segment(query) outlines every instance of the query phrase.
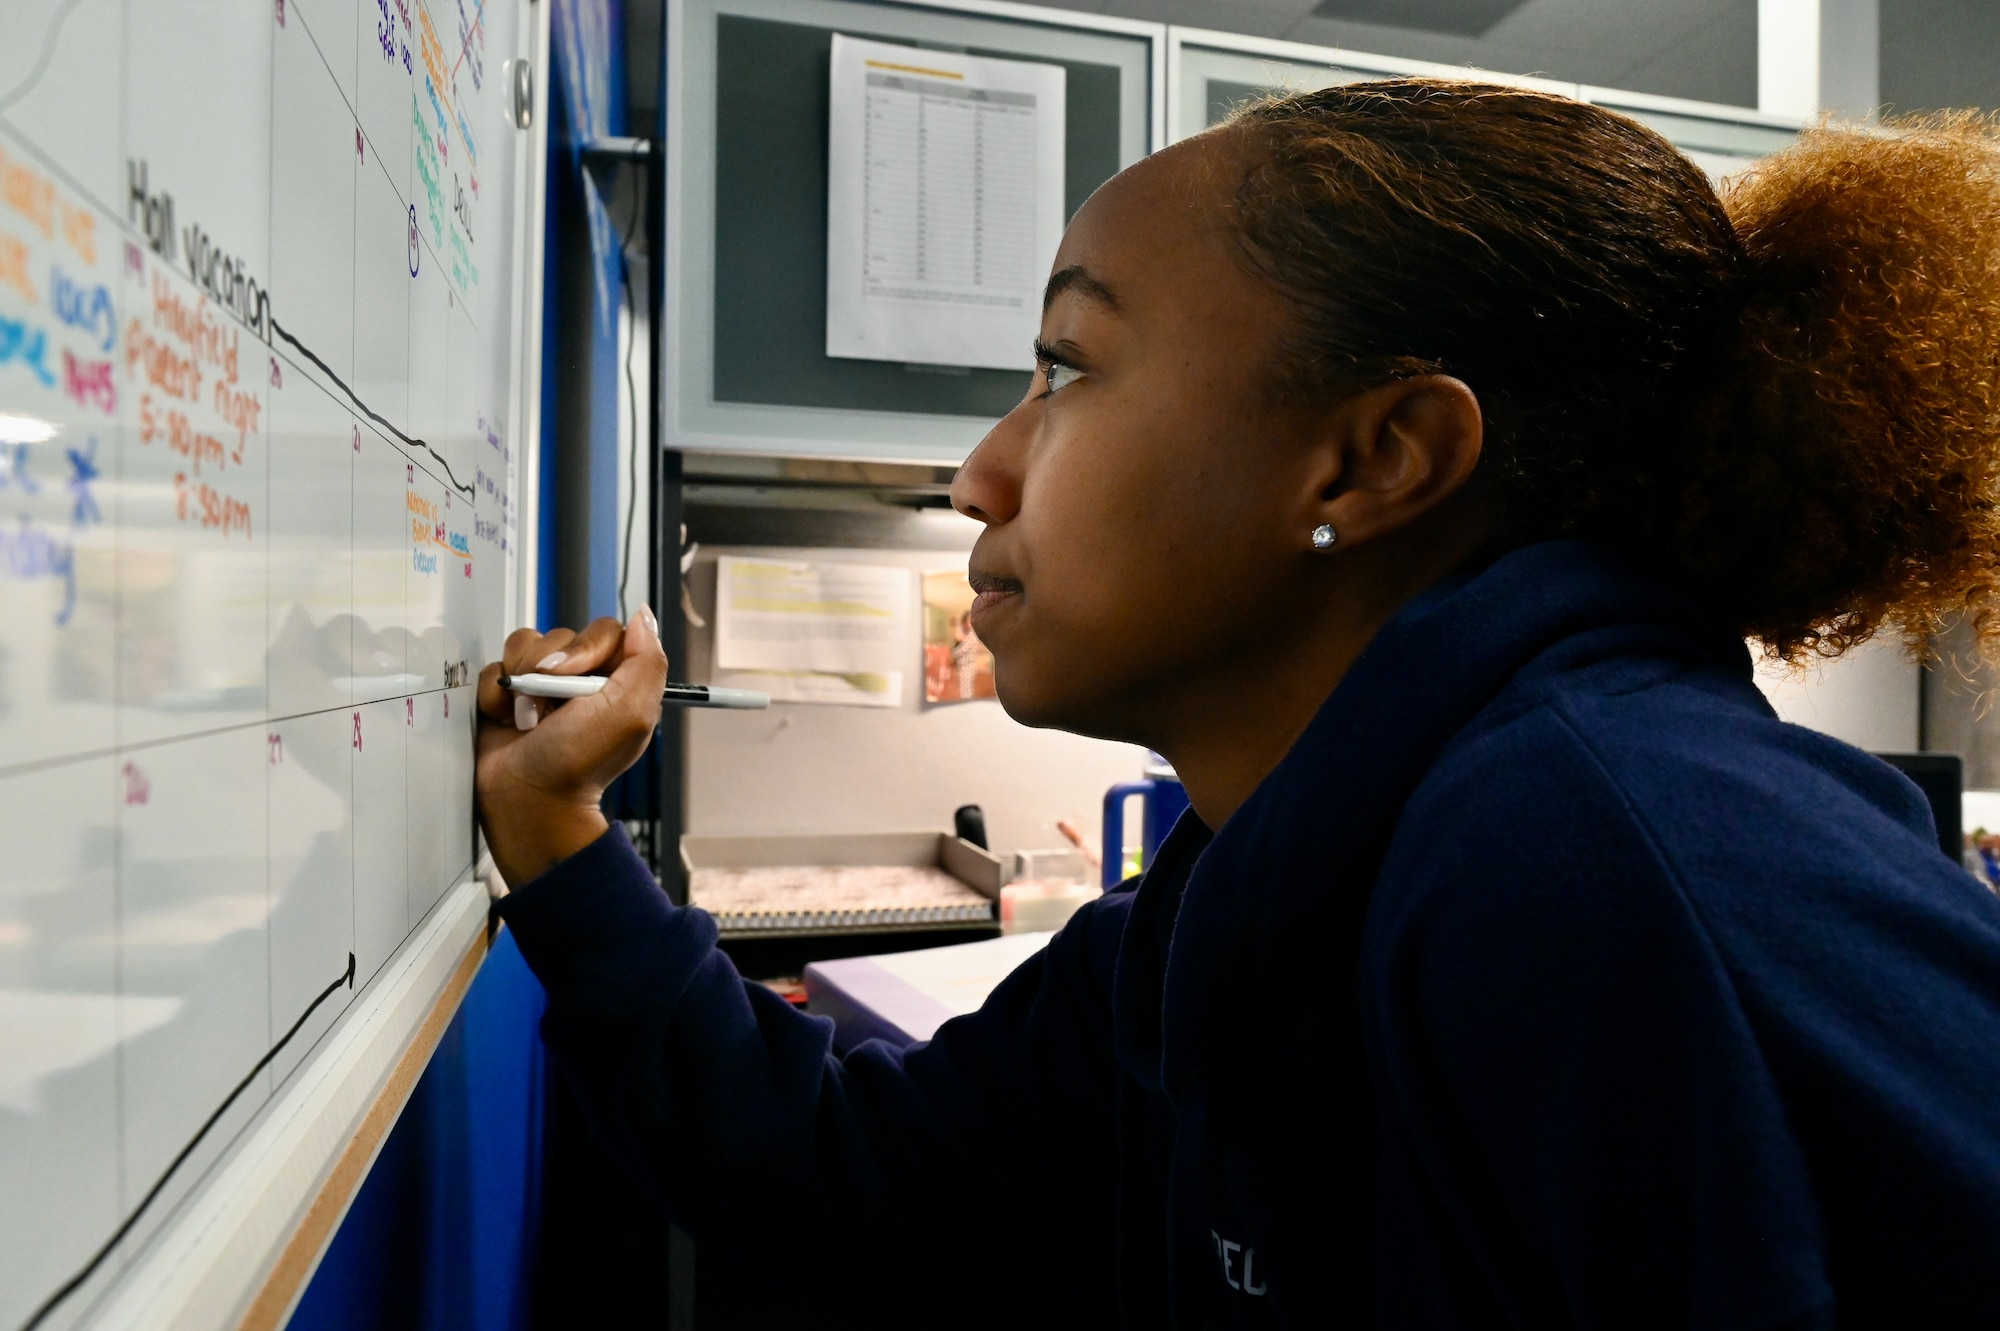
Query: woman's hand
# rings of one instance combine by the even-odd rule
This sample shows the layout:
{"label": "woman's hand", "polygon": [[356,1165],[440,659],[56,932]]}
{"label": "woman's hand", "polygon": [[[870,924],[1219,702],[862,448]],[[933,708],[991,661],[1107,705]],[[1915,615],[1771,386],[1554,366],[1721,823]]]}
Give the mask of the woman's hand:
{"label": "woman's hand", "polygon": [[[597,619],[580,634],[562,628],[545,635],[523,628],[507,638],[502,661],[486,665],[480,677],[476,789],[479,818],[500,873],[511,884],[524,884],[588,845],[609,828],[598,804],[606,787],[642,755],[657,725],[667,667],[652,611],[643,607],[624,627],[612,618]],[[562,701],[523,697],[500,687],[500,676],[527,673],[579,675],[608,669],[611,675],[603,691],[593,696]]]}

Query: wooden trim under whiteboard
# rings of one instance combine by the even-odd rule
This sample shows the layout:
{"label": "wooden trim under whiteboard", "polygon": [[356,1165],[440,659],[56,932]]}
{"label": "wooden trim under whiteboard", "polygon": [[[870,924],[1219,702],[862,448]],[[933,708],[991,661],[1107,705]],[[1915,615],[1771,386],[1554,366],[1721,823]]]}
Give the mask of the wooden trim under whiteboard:
{"label": "wooden trim under whiteboard", "polygon": [[333,1167],[239,1325],[239,1331],[278,1331],[286,1322],[399,1116],[489,951],[492,931],[484,930],[466,952],[349,1143]]}

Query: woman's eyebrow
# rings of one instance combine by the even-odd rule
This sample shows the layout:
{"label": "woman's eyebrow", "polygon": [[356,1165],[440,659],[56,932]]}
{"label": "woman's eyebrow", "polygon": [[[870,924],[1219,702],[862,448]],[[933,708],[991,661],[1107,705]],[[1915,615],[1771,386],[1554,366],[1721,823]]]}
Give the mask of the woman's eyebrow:
{"label": "woman's eyebrow", "polygon": [[1120,308],[1118,298],[1110,288],[1079,265],[1070,265],[1054,273],[1049,280],[1045,289],[1043,305],[1045,311],[1058,294],[1073,290],[1098,301],[1114,312]]}

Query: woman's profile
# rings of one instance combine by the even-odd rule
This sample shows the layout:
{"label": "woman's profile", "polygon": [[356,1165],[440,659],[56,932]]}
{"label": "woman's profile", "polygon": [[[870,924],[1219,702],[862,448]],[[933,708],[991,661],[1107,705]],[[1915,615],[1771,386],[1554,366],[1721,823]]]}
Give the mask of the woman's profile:
{"label": "woman's profile", "polygon": [[[1945,118],[1883,132],[1816,129],[1719,196],[1701,171],[1651,131],[1606,110],[1520,88],[1402,79],[1268,100],[1119,174],[1075,215],[1049,280],[1033,385],[957,473],[953,504],[986,527],[971,558],[974,627],[1017,720],[1145,744],[1173,762],[1193,803],[1143,877],[1087,907],[980,1009],[907,1051],[870,1043],[836,1058],[827,1027],[736,976],[704,914],[671,906],[596,801],[651,735],[666,667],[651,616],[508,640],[505,670],[612,671],[602,694],[552,707],[481,682],[480,816],[512,895],[499,907],[550,994],[545,1037],[611,1149],[708,1252],[889,1325],[1845,1328],[2000,1325],[2000,903],[1943,853],[1917,789],[1868,754],[1776,719],[1752,683],[1747,636],[1777,658],[1823,660],[1879,634],[1916,642],[1960,619],[2000,639],[2000,149],[1984,121]],[[811,1243],[773,1241],[762,1218],[782,1212]]]}

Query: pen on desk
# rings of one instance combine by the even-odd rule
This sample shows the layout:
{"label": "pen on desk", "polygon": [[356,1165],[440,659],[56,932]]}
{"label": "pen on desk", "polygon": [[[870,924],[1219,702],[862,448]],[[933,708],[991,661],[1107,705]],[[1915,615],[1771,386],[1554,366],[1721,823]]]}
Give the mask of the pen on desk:
{"label": "pen on desk", "polygon": [[[732,688],[670,683],[664,687],[662,701],[666,705],[739,709],[762,709],[769,706],[770,696],[761,692]],[[590,675],[568,676],[528,673],[499,677],[500,686],[521,695],[551,698],[574,698],[594,695],[604,688],[607,677]]]}

